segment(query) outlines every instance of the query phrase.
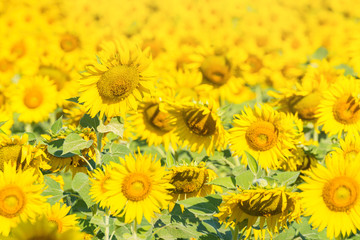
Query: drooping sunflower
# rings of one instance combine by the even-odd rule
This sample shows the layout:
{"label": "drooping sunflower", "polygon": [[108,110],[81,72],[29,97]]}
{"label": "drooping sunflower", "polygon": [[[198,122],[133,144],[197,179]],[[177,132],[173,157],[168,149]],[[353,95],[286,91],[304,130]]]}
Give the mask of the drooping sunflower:
{"label": "drooping sunflower", "polygon": [[281,169],[287,171],[293,171],[308,170],[312,167],[315,167],[317,163],[317,160],[314,154],[309,151],[306,151],[304,148],[298,147],[295,149],[291,149],[291,151],[292,155],[284,159],[279,159],[279,169]]}
{"label": "drooping sunflower", "polygon": [[143,216],[149,223],[154,216],[154,213],[159,213],[160,209],[164,209],[168,207],[169,202],[172,198],[168,191],[174,187],[169,183],[169,179],[166,174],[165,167],[162,167],[160,161],[153,160],[151,155],[142,155],[139,153],[133,156],[129,155],[125,156],[125,159],[120,158],[121,164],[114,164],[112,168],[109,172],[110,177],[104,184],[108,198],[107,203],[111,213],[121,216],[125,216],[125,222],[130,223],[136,219],[136,223],[141,223]]}
{"label": "drooping sunflower", "polygon": [[27,143],[29,135],[25,134],[21,137],[14,135],[10,137],[6,135],[0,135],[0,170],[4,170],[4,163],[11,163],[15,165],[18,171],[19,170],[34,169],[36,174],[39,176],[42,176],[41,169],[46,170],[51,169],[47,162],[47,158],[45,153],[38,147],[31,145]]}
{"label": "drooping sunflower", "polygon": [[101,118],[104,114],[108,117],[124,115],[128,109],[137,109],[138,102],[142,100],[144,95],[148,95],[154,84],[154,73],[151,67],[151,58],[146,52],[142,52],[139,48],[125,41],[104,42],[103,49],[99,54],[99,62],[95,61],[90,65],[86,65],[86,70],[82,75],[80,82],[80,94],[79,102],[84,104],[91,116],[93,117],[100,112]]}
{"label": "drooping sunflower", "polygon": [[16,90],[11,97],[11,100],[13,108],[18,114],[20,112],[19,121],[27,123],[35,122],[36,123],[47,120],[49,116],[56,108],[56,99],[53,97],[57,94],[55,86],[53,84],[47,77],[36,76],[34,77],[26,77],[22,78],[16,86]]}
{"label": "drooping sunflower", "polygon": [[42,239],[51,240],[82,240],[82,234],[78,231],[71,229],[64,232],[59,233],[57,226],[53,221],[49,221],[45,216],[41,216],[36,219],[37,220],[32,222],[24,221],[18,224],[13,230],[10,235],[9,240],[32,240],[36,239],[38,240]]}
{"label": "drooping sunflower", "polygon": [[337,156],[325,158],[326,168],[318,163],[316,168],[306,172],[306,176],[301,177],[307,182],[297,187],[303,191],[301,194],[303,205],[305,209],[305,215],[311,216],[309,222],[314,227],[321,231],[327,228],[327,236],[330,238],[338,237],[340,234],[344,237],[348,236],[352,233],[355,234],[360,227],[360,200],[359,196],[360,186],[360,175],[358,174],[360,170],[360,161],[346,161],[342,155],[335,155]]}
{"label": "drooping sunflower", "polygon": [[322,130],[331,135],[338,135],[339,139],[343,132],[350,136],[358,136],[360,131],[360,99],[358,94],[360,91],[360,82],[351,76],[342,76],[325,92],[318,108],[317,116],[318,118],[318,124],[323,126]]}
{"label": "drooping sunflower", "polygon": [[137,112],[131,111],[127,119],[131,132],[135,133],[135,137],[144,140],[146,140],[149,146],[153,145],[157,146],[163,144],[166,150],[169,149],[169,145],[173,147],[174,150],[177,146],[177,138],[174,133],[175,127],[174,123],[171,122],[171,118],[170,114],[166,110],[164,105],[167,103],[161,102],[160,98],[151,98],[144,100],[139,106]]}
{"label": "drooping sunflower", "polygon": [[289,149],[293,149],[297,140],[301,134],[298,129],[293,116],[273,110],[269,105],[262,105],[260,109],[257,105],[253,111],[250,107],[245,107],[241,114],[234,115],[234,127],[229,130],[230,136],[230,149],[237,155],[242,157],[242,163],[247,165],[247,159],[246,152],[252,155],[258,162],[262,168],[277,168],[279,162],[279,158],[284,158],[291,155]]}
{"label": "drooping sunflower", "polygon": [[266,189],[261,188],[246,190],[238,189],[239,193],[232,193],[223,196],[223,201],[219,207],[219,213],[213,215],[218,218],[220,223],[226,223],[226,227],[230,226],[235,228],[235,225],[239,225],[242,221],[247,220],[247,229],[253,227],[259,218],[260,221],[258,227],[263,230],[266,222],[267,228],[271,233],[278,233],[281,228],[287,228],[287,224],[295,221],[299,222],[302,211],[300,201],[300,197],[298,193],[289,191],[283,187],[278,187],[280,188]]}
{"label": "drooping sunflower", "polygon": [[1,221],[0,230],[0,235],[7,236],[12,228],[16,226],[20,219],[24,221],[29,220],[33,220],[37,214],[41,214],[44,210],[46,206],[46,198],[41,194],[45,186],[44,183],[38,183],[38,178],[33,169],[29,169],[24,171],[16,169],[16,166],[11,163],[4,163],[4,171],[0,171],[0,223]]}
{"label": "drooping sunflower", "polygon": [[181,145],[189,147],[191,151],[201,152],[204,148],[208,155],[212,155],[216,149],[221,150],[225,148],[227,144],[227,133],[222,125],[221,120],[217,113],[217,104],[211,100],[207,103],[197,102],[171,103],[168,108],[171,115],[171,121],[176,127],[174,132],[177,136]]}
{"label": "drooping sunflower", "polygon": [[66,206],[65,204],[61,206],[60,203],[56,203],[52,206],[48,205],[48,209],[45,214],[47,220],[56,224],[58,233],[63,233],[69,230],[79,230],[76,214],[72,214],[68,215],[69,212],[71,208],[70,206]]}
{"label": "drooping sunflower", "polygon": [[[192,197],[203,197],[216,192],[222,192],[222,188],[208,183],[217,178],[217,174],[213,170],[206,168],[205,163],[201,162],[200,164],[192,166],[174,166],[169,169],[170,183],[176,187],[170,190],[172,198],[169,208],[170,212],[174,208],[176,201],[186,199]],[[181,205],[182,211],[184,207]]]}

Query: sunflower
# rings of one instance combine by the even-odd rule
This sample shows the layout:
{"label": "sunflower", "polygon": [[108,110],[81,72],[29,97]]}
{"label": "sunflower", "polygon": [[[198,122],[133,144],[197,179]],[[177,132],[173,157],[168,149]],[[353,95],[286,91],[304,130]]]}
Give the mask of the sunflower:
{"label": "sunflower", "polygon": [[24,221],[18,224],[13,230],[8,240],[32,240],[36,239],[41,240],[39,239],[54,240],[82,240],[82,234],[79,232],[71,229],[67,231],[60,233],[58,232],[58,228],[56,224],[52,221],[48,221],[47,217],[41,216],[36,221],[32,222],[28,222]]}
{"label": "sunflower", "polygon": [[309,223],[320,231],[324,230],[325,226],[327,229],[327,236],[330,238],[338,237],[340,234],[344,237],[348,236],[352,233],[355,234],[360,227],[360,201],[359,197],[360,183],[360,175],[358,174],[360,170],[360,161],[345,161],[343,156],[339,154],[333,157],[328,157],[325,159],[326,167],[319,164],[310,171],[305,172],[307,176],[303,176],[305,183],[297,187],[303,191],[301,194],[303,205],[305,209],[305,215],[311,215]]}
{"label": "sunflower", "polygon": [[337,134],[339,139],[343,132],[350,136],[358,136],[360,129],[360,101],[358,93],[360,92],[360,82],[352,77],[350,76],[346,77],[342,76],[324,94],[323,98],[320,103],[317,114],[318,120],[318,124],[323,126],[322,130],[331,135]]}
{"label": "sunflower", "polygon": [[46,206],[46,198],[41,194],[45,186],[44,183],[36,183],[38,179],[37,175],[34,175],[34,170],[30,169],[24,171],[20,170],[16,170],[16,166],[5,162],[3,171],[0,171],[0,223],[1,221],[0,230],[0,235],[7,236],[12,228],[17,225],[20,219],[24,221],[33,219],[36,215],[42,213]]}
{"label": "sunflower", "polygon": [[295,148],[295,143],[301,133],[297,127],[294,116],[275,111],[268,105],[262,105],[260,109],[257,105],[253,111],[250,107],[245,107],[241,115],[239,114],[234,115],[234,127],[229,130],[230,136],[230,149],[237,155],[242,157],[242,163],[247,164],[246,152],[252,155],[259,163],[262,168],[277,168],[280,158],[284,158],[291,155],[290,149]]}
{"label": "sunflower", "polygon": [[35,147],[31,145],[27,144],[28,139],[28,135],[26,134],[20,137],[15,135],[14,134],[11,138],[6,135],[0,135],[0,170],[4,170],[4,164],[8,162],[14,164],[18,170],[25,170],[30,168],[35,170],[35,172],[38,176],[42,176],[41,169],[46,170],[51,169],[47,162],[47,158],[45,153],[39,147]]}
{"label": "sunflower", "polygon": [[169,179],[166,174],[165,167],[161,167],[160,161],[152,160],[152,155],[142,155],[139,153],[134,156],[130,155],[125,156],[125,159],[121,158],[120,159],[121,164],[114,164],[112,168],[109,172],[110,177],[104,184],[108,197],[107,202],[110,212],[120,216],[120,217],[125,216],[125,222],[130,223],[136,219],[136,223],[141,223],[143,216],[149,223],[154,216],[154,213],[159,213],[161,209],[167,208],[171,197],[168,190],[174,187],[169,183]]}
{"label": "sunflower", "polygon": [[257,223],[258,218],[260,220],[258,228],[263,229],[266,222],[267,224],[267,229],[273,233],[278,233],[281,228],[287,228],[287,224],[295,221],[299,222],[302,211],[299,194],[296,192],[289,192],[284,186],[279,188],[267,189],[260,188],[247,190],[238,189],[239,193],[230,193],[230,195],[224,195],[223,200],[219,208],[219,213],[213,215],[218,218],[220,223],[226,223],[226,227],[230,226],[233,227],[242,223],[242,221],[247,220],[247,230]]}
{"label": "sunflower", "polygon": [[15,86],[16,90],[11,97],[12,105],[16,112],[20,114],[19,121],[27,123],[35,122],[36,123],[44,121],[48,119],[50,113],[52,113],[56,108],[56,99],[53,97],[56,96],[56,89],[52,82],[46,77],[34,76],[36,77],[26,77],[22,78],[19,83]]}
{"label": "sunflower", "polygon": [[89,194],[93,200],[94,202],[99,203],[99,206],[104,208],[108,205],[107,203],[107,199],[106,195],[107,191],[104,186],[106,182],[110,179],[110,174],[112,167],[113,162],[111,162],[110,165],[105,165],[103,166],[103,170],[101,169],[94,169],[94,171],[90,173],[89,174],[89,178],[91,182],[91,186]]}
{"label": "sunflower", "polygon": [[146,140],[149,146],[153,145],[157,146],[163,144],[166,150],[169,149],[169,144],[175,149],[176,147],[177,139],[174,133],[175,127],[174,123],[170,122],[170,115],[165,109],[165,103],[158,98],[149,98],[151,99],[146,99],[140,104],[137,112],[131,111],[127,120],[128,120],[130,129],[134,133],[136,138],[141,138],[142,140]]}
{"label": "sunflower", "polygon": [[346,140],[340,139],[340,148],[334,148],[331,154],[333,156],[338,154],[343,156],[346,161],[351,161],[355,160],[356,157],[360,155],[360,143],[358,140],[358,139],[348,136],[344,138]]}
{"label": "sunflower", "polygon": [[80,103],[84,103],[84,105],[93,118],[99,111],[101,119],[104,114],[108,117],[118,116],[120,115],[124,116],[128,109],[137,109],[138,102],[142,100],[144,95],[149,94],[154,82],[154,73],[151,68],[151,59],[146,52],[142,52],[138,47],[131,45],[127,42],[123,41],[116,41],[112,42],[106,42],[103,46],[104,50],[99,53],[100,64],[97,60],[92,64],[86,66],[86,71],[81,75],[83,76],[80,82],[80,90],[81,94],[79,100]]}
{"label": "sunflower", "polygon": [[209,103],[196,102],[174,103],[170,104],[168,112],[171,114],[171,121],[176,127],[174,134],[176,134],[182,146],[189,146],[191,151],[196,151],[200,153],[204,148],[209,156],[213,154],[215,149],[220,150],[225,149],[227,144],[227,133],[222,125],[221,120],[217,113],[217,104],[213,101],[210,100]]}
{"label": "sunflower", "polygon": [[[174,207],[177,200],[183,200],[192,197],[203,197],[216,192],[222,192],[222,188],[208,183],[217,178],[217,174],[213,170],[206,168],[205,163],[201,162],[198,166],[175,166],[169,169],[170,182],[175,188],[170,190],[171,196],[173,197],[169,206],[169,209],[171,212]],[[184,207],[181,205],[182,211]]]}
{"label": "sunflower", "polygon": [[278,168],[283,170],[286,171],[293,171],[308,170],[312,167],[315,167],[317,162],[315,155],[301,147],[297,147],[296,149],[291,149],[291,153],[294,154],[284,159],[280,159],[279,162],[279,166]]}
{"label": "sunflower", "polygon": [[60,203],[55,203],[55,205],[51,206],[49,204],[49,207],[46,213],[45,212],[46,217],[49,222],[53,222],[56,224],[58,233],[63,233],[69,230],[79,230],[77,219],[76,215],[72,214],[68,215],[69,212],[71,208],[70,206],[66,206],[65,204],[61,206]]}

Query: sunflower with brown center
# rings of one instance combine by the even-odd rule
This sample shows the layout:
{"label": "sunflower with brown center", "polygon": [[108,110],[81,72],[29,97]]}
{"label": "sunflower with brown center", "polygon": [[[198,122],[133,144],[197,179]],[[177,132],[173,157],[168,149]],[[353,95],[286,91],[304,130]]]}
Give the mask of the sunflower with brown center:
{"label": "sunflower with brown center", "polygon": [[307,151],[303,148],[298,147],[295,149],[291,149],[291,151],[292,155],[285,159],[280,159],[279,169],[281,169],[285,171],[299,171],[308,170],[311,168],[316,166],[317,162],[317,160],[314,154],[313,154],[309,151]]}
{"label": "sunflower with brown center", "polygon": [[84,104],[89,113],[93,117],[99,112],[101,118],[104,114],[108,117],[119,116],[124,116],[131,109],[136,110],[138,105],[142,100],[144,96],[149,94],[154,84],[154,73],[151,68],[151,59],[147,52],[143,52],[137,47],[125,41],[115,41],[113,42],[106,42],[103,46],[103,50],[99,54],[99,61],[95,61],[91,64],[87,65],[80,81],[80,95],[79,102]]}
{"label": "sunflower with brown center", "polygon": [[125,217],[125,222],[129,223],[135,220],[139,225],[144,217],[149,223],[155,215],[154,213],[160,213],[160,210],[168,207],[169,202],[172,198],[168,191],[174,187],[169,182],[169,178],[166,174],[165,167],[162,167],[160,161],[153,160],[151,155],[143,155],[139,154],[125,156],[125,159],[120,158],[120,164],[115,163],[109,171],[109,177],[104,184],[105,192],[104,197],[111,213],[116,215]]}
{"label": "sunflower with brown center", "polygon": [[262,105],[261,108],[256,105],[254,110],[249,107],[245,107],[244,111],[240,114],[234,115],[234,127],[229,130],[230,136],[230,148],[234,153],[235,155],[242,156],[242,163],[247,164],[246,152],[252,155],[258,162],[261,167],[265,169],[268,168],[276,169],[278,167],[280,158],[284,158],[292,155],[289,149],[294,149],[296,141],[297,142],[301,135],[293,116],[278,112],[274,110],[268,105]]}
{"label": "sunflower with brown center", "polygon": [[174,132],[177,136],[181,145],[189,147],[191,151],[196,151],[200,153],[204,148],[209,156],[213,154],[215,149],[220,150],[224,149],[227,144],[227,133],[222,125],[221,120],[217,113],[217,105],[213,100],[206,104],[201,102],[193,103],[195,102],[187,102],[179,104],[172,103],[168,106],[171,117],[171,123],[177,127]]}
{"label": "sunflower with brown center", "polygon": [[345,238],[353,233],[355,234],[360,227],[360,191],[360,160],[347,162],[341,154],[325,158],[326,167],[320,164],[315,168],[310,171],[306,172],[306,176],[301,177],[307,182],[297,187],[303,191],[301,194],[303,205],[305,209],[305,215],[311,216],[308,223],[317,228],[321,231],[327,228],[327,235],[330,239],[337,237],[341,234]]}
{"label": "sunflower with brown center", "polygon": [[143,140],[146,140],[149,146],[153,145],[158,146],[163,143],[165,150],[169,149],[170,144],[174,150],[177,148],[177,139],[174,133],[175,127],[174,123],[171,122],[171,118],[169,113],[165,109],[165,103],[161,102],[160,98],[149,98],[144,100],[139,106],[137,112],[131,111],[127,120],[129,123],[130,131],[134,133],[136,138],[139,138]]}
{"label": "sunflower with brown center", "polygon": [[318,120],[318,124],[323,126],[322,130],[331,135],[337,134],[339,139],[343,132],[350,136],[359,136],[360,128],[360,100],[359,96],[360,88],[360,82],[349,75],[348,77],[343,76],[338,78],[338,81],[331,86],[324,94],[319,106],[317,113]]}
{"label": "sunflower with brown center", "polygon": [[287,224],[296,221],[300,221],[300,217],[302,212],[300,202],[300,197],[298,193],[286,190],[284,186],[279,188],[269,189],[256,188],[258,189],[245,190],[239,189],[239,193],[233,193],[223,196],[223,201],[219,207],[219,213],[213,215],[218,218],[220,223],[226,223],[226,227],[230,226],[233,227],[240,224],[245,220],[247,220],[247,230],[253,227],[259,219],[259,224],[257,228],[264,229],[266,222],[268,231],[274,233],[278,233],[281,228],[287,228]]}
{"label": "sunflower with brown center", "polygon": [[46,198],[41,194],[45,186],[42,182],[38,184],[38,176],[34,174],[34,169],[29,169],[24,171],[15,169],[17,168],[11,163],[5,163],[3,171],[0,171],[0,223],[1,221],[0,230],[0,235],[7,236],[12,228],[16,226],[20,219],[24,221],[33,219],[37,214],[41,214],[44,210],[46,206]]}
{"label": "sunflower with brown center", "polygon": [[[186,199],[192,197],[203,197],[216,192],[222,192],[222,188],[208,183],[217,178],[217,174],[213,170],[206,168],[205,164],[206,163],[202,162],[198,165],[194,165],[186,166],[188,165],[180,166],[175,166],[169,169],[170,183],[175,187],[169,191],[173,198],[169,206],[170,212],[174,208],[176,201]],[[181,204],[180,206],[184,211],[184,208]]]}

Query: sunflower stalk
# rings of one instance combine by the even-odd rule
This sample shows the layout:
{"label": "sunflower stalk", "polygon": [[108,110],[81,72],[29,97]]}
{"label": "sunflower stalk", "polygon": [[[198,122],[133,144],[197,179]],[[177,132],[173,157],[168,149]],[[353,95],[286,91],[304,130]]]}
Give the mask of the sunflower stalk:
{"label": "sunflower stalk", "polygon": [[91,170],[92,172],[94,170],[90,163],[89,162],[84,156],[80,155],[79,156],[83,159],[81,160],[85,161]]}
{"label": "sunflower stalk", "polygon": [[230,228],[231,230],[232,236],[232,240],[237,240],[238,238],[239,232],[239,228],[237,224],[234,229]]}
{"label": "sunflower stalk", "polygon": [[110,218],[110,213],[108,209],[106,212],[106,213],[104,221],[105,225],[105,233],[104,240],[109,240],[111,239],[110,236],[109,222]]}

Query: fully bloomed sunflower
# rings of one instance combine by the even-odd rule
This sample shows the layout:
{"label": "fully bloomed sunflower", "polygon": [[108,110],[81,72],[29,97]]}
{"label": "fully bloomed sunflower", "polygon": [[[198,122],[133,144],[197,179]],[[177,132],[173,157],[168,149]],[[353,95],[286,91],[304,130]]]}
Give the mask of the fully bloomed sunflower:
{"label": "fully bloomed sunflower", "polygon": [[222,150],[226,148],[227,142],[227,133],[222,125],[221,120],[217,112],[217,104],[213,101],[209,101],[209,103],[196,102],[198,103],[190,102],[181,103],[177,104],[173,103],[169,106],[169,112],[171,115],[171,121],[176,127],[173,134],[176,134],[182,147],[188,146],[190,150],[200,152],[205,149],[208,155],[214,154],[215,149]]}
{"label": "fully bloomed sunflower", "polygon": [[65,204],[61,206],[59,202],[57,202],[52,206],[48,205],[48,209],[45,213],[46,217],[47,220],[56,224],[58,233],[63,233],[69,230],[75,230],[79,231],[79,228],[76,215],[74,214],[68,214],[71,208],[70,206],[66,206]]}
{"label": "fully bloomed sunflower", "polygon": [[169,113],[165,110],[165,103],[161,102],[160,98],[150,98],[145,100],[139,106],[138,111],[131,111],[127,120],[129,123],[131,131],[135,133],[135,137],[140,138],[143,140],[146,140],[149,146],[153,145],[157,146],[163,144],[166,150],[171,146],[176,149],[177,138],[174,132],[175,128],[175,124],[171,121],[171,117]]}
{"label": "fully bloomed sunflower", "polygon": [[243,112],[234,116],[234,127],[229,130],[230,136],[230,149],[237,155],[242,157],[242,163],[247,165],[247,159],[246,152],[252,155],[259,163],[262,168],[277,168],[279,164],[279,159],[287,157],[292,155],[289,149],[294,149],[296,141],[298,140],[301,134],[296,124],[296,118],[293,116],[284,114],[284,113],[275,111],[268,105],[262,105],[261,108],[256,105],[254,110],[246,106]]}
{"label": "fully bloomed sunflower", "polygon": [[19,121],[26,123],[30,123],[34,122],[36,123],[44,121],[48,119],[50,113],[52,113],[56,108],[56,99],[53,97],[57,94],[55,86],[47,77],[38,76],[34,77],[23,77],[15,87],[16,88],[13,95],[11,96],[12,106],[15,111],[20,114]]}
{"label": "fully bloomed sunflower", "polygon": [[46,207],[46,198],[41,194],[45,186],[44,183],[38,183],[38,178],[33,169],[29,169],[24,171],[16,169],[16,166],[11,163],[4,163],[4,171],[0,171],[0,223],[1,221],[0,230],[0,235],[4,236],[8,236],[11,229],[17,225],[21,220],[25,221],[34,219],[37,215],[42,213]]}
{"label": "fully bloomed sunflower", "polygon": [[346,161],[341,154],[325,158],[326,167],[320,164],[315,168],[310,171],[306,172],[307,176],[303,176],[305,183],[297,187],[302,190],[302,202],[305,209],[305,215],[311,216],[309,222],[313,226],[317,228],[319,232],[326,228],[328,238],[338,237],[340,234],[344,237],[348,236],[352,233],[355,234],[360,227],[360,201],[359,197],[360,185],[360,157],[353,161]]}
{"label": "fully bloomed sunflower", "polygon": [[331,86],[324,94],[317,111],[318,123],[319,125],[323,125],[322,130],[331,135],[336,135],[336,133],[340,139],[341,133],[346,133],[350,136],[359,136],[360,128],[360,99],[359,95],[360,89],[360,82],[356,79],[350,76],[344,77],[339,77],[338,81]]}
{"label": "fully bloomed sunflower", "polygon": [[267,224],[267,229],[272,233],[278,233],[281,228],[287,228],[287,224],[293,221],[299,222],[302,211],[299,194],[296,192],[291,192],[285,189],[285,187],[278,187],[280,188],[268,189],[264,189],[260,188],[247,190],[238,189],[239,192],[223,196],[223,201],[219,207],[219,213],[213,215],[218,218],[220,223],[226,223],[226,227],[230,226],[234,227],[243,222],[241,221],[247,220],[247,229],[251,228],[260,220],[258,224],[258,229],[264,229],[265,223]]}
{"label": "fully bloomed sunflower", "polygon": [[154,73],[151,67],[151,59],[147,53],[142,51],[137,47],[125,41],[114,41],[112,42],[106,42],[102,47],[103,51],[99,52],[99,61],[95,61],[91,64],[86,66],[86,71],[81,75],[83,76],[80,82],[80,94],[79,102],[84,103],[84,105],[93,118],[99,111],[101,118],[104,114],[108,117],[119,116],[124,116],[128,109],[132,109],[136,110],[139,102],[142,101],[144,95],[149,94],[154,84]]}
{"label": "fully bloomed sunflower", "polygon": [[[105,202],[111,213],[117,215],[125,217],[125,222],[129,223],[135,220],[137,223],[141,223],[143,216],[149,223],[154,216],[154,213],[159,213],[160,209],[164,209],[168,207],[169,202],[172,198],[168,191],[174,187],[169,182],[169,178],[166,173],[165,167],[162,167],[160,161],[153,160],[151,155],[143,155],[139,154],[125,156],[125,159],[120,158],[120,164],[115,163],[109,171],[109,178],[104,182],[103,186],[105,190],[101,201],[107,201]],[[96,194],[94,190],[92,194]]]}
{"label": "fully bloomed sunflower", "polygon": [[346,161],[353,161],[359,154],[360,156],[360,143],[358,140],[358,139],[348,136],[344,138],[346,140],[340,139],[340,148],[337,147],[332,150],[335,150],[331,152],[331,155],[342,155]]}

